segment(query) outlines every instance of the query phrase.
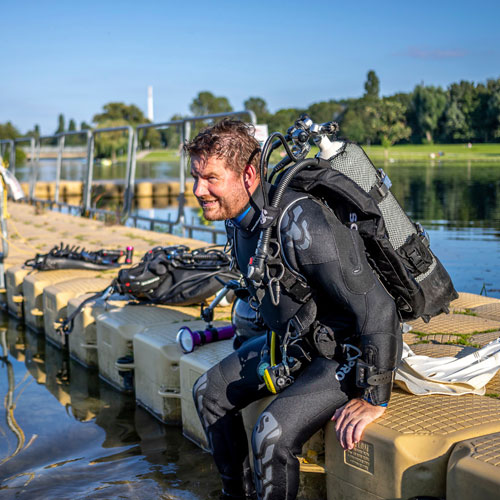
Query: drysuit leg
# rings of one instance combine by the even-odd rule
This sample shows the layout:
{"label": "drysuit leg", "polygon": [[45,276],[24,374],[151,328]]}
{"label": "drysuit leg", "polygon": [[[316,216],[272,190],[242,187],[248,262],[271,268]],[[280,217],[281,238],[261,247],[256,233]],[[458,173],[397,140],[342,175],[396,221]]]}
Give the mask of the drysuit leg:
{"label": "drysuit leg", "polygon": [[264,384],[257,375],[257,367],[260,360],[260,352],[266,341],[266,335],[248,341],[237,350],[208,371],[198,379],[193,388],[193,396],[197,410],[216,464],[221,475],[224,492],[230,496],[239,497],[252,493],[253,489],[246,434],[240,410],[252,402],[269,394]]}
{"label": "drysuit leg", "polygon": [[299,485],[299,463],[296,456],[301,452],[303,444],[316,432],[324,426],[333,415],[336,409],[344,404],[355,395],[353,369],[340,383],[334,375],[340,364],[336,361],[318,357],[314,359],[297,378],[294,383],[278,395],[260,416],[253,431],[252,444],[254,459],[254,475],[259,500],[292,500],[296,498]]}

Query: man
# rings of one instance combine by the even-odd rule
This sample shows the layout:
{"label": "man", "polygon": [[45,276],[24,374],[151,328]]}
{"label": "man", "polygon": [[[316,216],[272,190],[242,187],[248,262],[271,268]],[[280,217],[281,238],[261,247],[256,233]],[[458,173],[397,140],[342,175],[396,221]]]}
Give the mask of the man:
{"label": "man", "polygon": [[[296,457],[305,442],[331,419],[335,421],[337,436],[344,449],[352,449],[360,439],[365,427],[384,413],[392,386],[392,373],[399,359],[401,339],[398,316],[394,302],[380,283],[366,260],[363,243],[357,232],[342,225],[326,205],[304,194],[289,190],[285,192],[282,205],[284,209],[278,225],[276,240],[282,248],[283,271],[289,280],[301,286],[282,287],[277,301],[276,288],[259,289],[247,278],[247,286],[267,326],[278,334],[282,346],[289,341],[291,328],[300,329],[300,339],[290,342],[288,353],[293,364],[291,385],[280,392],[259,418],[252,435],[255,481],[258,498],[266,500],[291,500],[296,498],[299,482],[299,463]],[[260,233],[259,222],[264,200],[259,173],[260,149],[250,127],[239,121],[225,120],[201,132],[185,148],[190,155],[195,194],[207,220],[225,220],[236,263],[243,275],[247,277],[249,261],[254,254]],[[247,441],[240,411],[251,402],[270,394],[262,378],[261,352],[266,352],[266,335],[248,341],[200,378],[193,388],[194,400],[223,483],[222,499],[250,498],[254,494],[248,456]],[[353,369],[355,360],[368,375],[360,382],[361,370]],[[270,246],[274,256],[278,254],[276,243]],[[264,183],[271,199],[274,189]],[[310,292],[301,294],[296,291],[301,287]]]}

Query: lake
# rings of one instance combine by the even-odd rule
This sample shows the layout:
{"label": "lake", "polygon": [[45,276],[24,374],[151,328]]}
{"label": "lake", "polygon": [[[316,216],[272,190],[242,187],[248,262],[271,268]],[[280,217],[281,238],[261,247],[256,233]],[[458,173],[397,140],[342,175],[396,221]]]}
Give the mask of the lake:
{"label": "lake", "polygon": [[[0,370],[0,393],[4,398],[4,416],[0,422],[0,499],[165,499],[201,500],[218,498],[219,479],[210,456],[182,437],[180,429],[163,425],[136,404],[133,396],[122,395],[100,380],[96,374],[85,369],[45,341],[44,337],[27,330],[15,320],[0,312],[0,332],[2,363]],[[450,273],[458,290],[500,296],[500,165],[436,163],[415,164],[403,163],[383,166],[393,182],[392,190],[409,214],[424,225],[430,234],[432,247]],[[176,178],[175,165],[160,163],[140,167],[138,177]],[[81,179],[83,171],[82,161],[65,166],[63,178]],[[165,218],[168,213],[176,214],[176,208],[147,210],[147,214]],[[96,170],[96,179],[116,177],[111,171],[101,167],[102,171]],[[48,165],[41,179],[52,181],[55,168]],[[198,209],[188,209],[188,222],[199,217]]]}

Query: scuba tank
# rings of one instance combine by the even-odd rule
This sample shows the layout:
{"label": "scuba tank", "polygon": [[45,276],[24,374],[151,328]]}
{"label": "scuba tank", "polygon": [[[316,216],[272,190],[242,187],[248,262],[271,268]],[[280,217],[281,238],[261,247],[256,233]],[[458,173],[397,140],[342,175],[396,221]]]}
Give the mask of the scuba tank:
{"label": "scuba tank", "polygon": [[[421,225],[412,221],[390,191],[391,183],[388,177],[381,169],[377,170],[361,147],[350,142],[336,140],[338,125],[334,122],[316,125],[307,115],[303,115],[288,131],[286,136],[276,133],[272,134],[264,145],[261,158],[261,183],[266,171],[271,152],[282,144],[289,155],[278,163],[269,175],[269,180],[277,186],[272,201],[265,200],[260,226],[261,232],[256,251],[248,270],[247,277],[257,287],[265,285],[268,255],[272,228],[277,225],[280,215],[286,208],[281,206],[282,197],[288,186],[299,192],[305,192],[325,203],[332,209],[339,220],[352,230],[358,231],[364,242],[369,262],[384,286],[394,299],[401,317],[405,321],[421,318],[426,322],[442,312],[448,312],[450,302],[458,297],[450,277],[430,248],[429,240]],[[315,158],[305,158],[310,149],[310,139],[321,149]],[[334,136],[332,141],[328,136]]]}

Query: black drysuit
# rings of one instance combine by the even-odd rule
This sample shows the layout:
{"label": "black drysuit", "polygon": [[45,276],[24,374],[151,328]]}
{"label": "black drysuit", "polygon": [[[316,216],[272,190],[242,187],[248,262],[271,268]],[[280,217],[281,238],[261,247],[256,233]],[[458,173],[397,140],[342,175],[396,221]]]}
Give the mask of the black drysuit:
{"label": "black drysuit", "polygon": [[[287,190],[281,206],[287,207],[282,216],[277,237],[281,242],[283,258],[287,266],[307,282],[312,291],[317,309],[316,320],[334,330],[336,345],[333,360],[322,356],[312,348],[310,362],[304,359],[293,384],[280,392],[260,416],[253,431],[252,442],[256,488],[259,500],[291,500],[296,498],[299,482],[299,463],[296,457],[305,442],[332,417],[336,409],[354,397],[362,396],[376,404],[385,403],[389,399],[392,382],[363,389],[356,387],[354,359],[358,357],[382,373],[393,370],[399,360],[401,339],[398,315],[394,301],[381,284],[367,262],[362,241],[355,228],[351,229],[341,224],[329,208],[306,195]],[[236,351],[211,369],[198,380],[193,389],[194,400],[223,482],[224,491],[229,495],[240,496],[251,489],[247,441],[240,410],[252,402],[270,394],[257,373],[261,350],[267,340],[265,335],[247,341]],[[260,230],[256,228],[262,203],[262,196],[258,188],[250,203],[250,208],[240,220],[227,221],[228,235],[233,242],[237,266],[246,275],[249,258],[254,255]],[[288,322],[301,305],[282,289],[279,306],[272,305],[268,291],[262,300],[260,312],[267,326],[282,335]],[[250,292],[256,293],[249,282]]]}

